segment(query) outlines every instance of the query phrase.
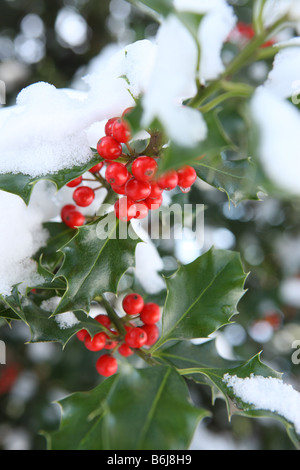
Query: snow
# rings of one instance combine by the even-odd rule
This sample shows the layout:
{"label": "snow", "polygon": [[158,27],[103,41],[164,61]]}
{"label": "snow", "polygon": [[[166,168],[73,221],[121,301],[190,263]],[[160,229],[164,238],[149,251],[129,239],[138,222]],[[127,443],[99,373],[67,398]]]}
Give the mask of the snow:
{"label": "snow", "polygon": [[177,144],[185,146],[193,146],[198,142],[205,139],[207,132],[206,124],[201,114],[196,110],[182,106],[182,101],[186,98],[196,95],[196,77],[198,54],[196,43],[188,31],[174,15],[170,15],[160,27],[157,37],[157,54],[149,81],[149,85],[142,99],[144,110],[142,121],[144,127],[149,126],[155,118],[159,119],[165,128],[168,135]]}
{"label": "snow", "polygon": [[235,396],[239,398],[245,403],[257,410],[267,410],[276,413],[284,418],[295,426],[296,432],[300,434],[300,393],[294,389],[291,385],[285,384],[282,380],[271,377],[264,377],[252,374],[246,378],[240,378],[235,375],[225,374],[223,377],[223,381],[228,387],[232,388]]}
{"label": "snow", "polygon": [[[150,53],[154,51],[150,41],[138,41],[115,55],[110,60],[105,61],[106,67],[97,73],[92,73],[84,78],[88,90],[84,92],[68,89],[58,89],[49,83],[43,82],[36,83],[25,88],[19,94],[16,101],[16,105],[0,111],[0,173],[16,173],[20,172],[35,177],[49,174],[78,165],[87,163],[92,157],[88,135],[90,127],[113,116],[121,115],[124,109],[135,104],[131,94],[140,94],[147,83],[147,72],[151,66]],[[131,83],[129,87],[127,80],[121,77],[126,74]]]}
{"label": "snow", "polygon": [[103,60],[98,59],[93,71],[84,77],[84,81],[89,87],[88,92],[88,109],[91,114],[95,116],[94,122],[112,117],[121,115],[125,108],[136,105],[133,96],[138,97],[143,91],[147,83],[153,60],[155,53],[155,46],[148,40],[135,41],[136,42],[121,49],[110,55],[105,50],[105,56]]}
{"label": "snow", "polygon": [[289,21],[295,22],[300,24],[300,2],[293,0],[267,0],[265,4],[263,9],[263,13],[262,17],[263,17],[264,26],[267,28],[271,26],[275,23],[282,18],[287,15]]}
{"label": "snow", "polygon": [[[61,208],[66,204],[74,204],[72,197],[73,189],[65,186],[61,190],[57,191],[55,186],[48,181],[39,181],[34,187],[28,207],[19,196],[0,190],[0,208],[2,215],[2,219],[0,235],[0,293],[5,296],[10,294],[13,285],[20,283],[19,292],[25,293],[26,286],[30,287],[39,284],[43,279],[37,272],[37,263],[30,258],[46,243],[49,235],[48,231],[44,229],[42,223],[50,221],[61,221],[60,216]],[[104,188],[95,192],[96,198],[91,205],[79,210],[85,215],[94,215],[108,192]],[[96,183],[89,183],[90,187],[100,185]],[[86,176],[90,176],[87,172]]]}
{"label": "snow", "polygon": [[300,38],[296,38],[297,42],[294,38],[281,44],[283,47],[275,57],[273,67],[268,76],[265,86],[268,90],[272,91],[277,96],[284,99],[289,98],[295,95],[298,90],[299,93],[300,87]]}
{"label": "snow", "polygon": [[220,8],[217,8],[206,15],[201,22],[198,33],[199,40],[201,51],[201,57],[199,75],[200,81],[203,82],[216,79],[224,72],[225,68],[223,63],[221,54],[223,45],[230,32],[234,27],[236,22],[236,18],[231,8],[227,4],[225,8],[221,3]]}
{"label": "snow", "polygon": [[174,6],[179,11],[190,12],[205,15],[200,22],[198,32],[198,38],[201,54],[199,76],[200,81],[206,83],[204,81],[216,79],[224,70],[224,66],[221,53],[223,45],[235,25],[237,20],[232,7],[224,0],[174,0]]}
{"label": "snow", "polygon": [[214,11],[231,8],[225,0],[174,0],[174,6],[177,11],[184,11],[194,13],[202,14],[206,14],[212,11]]}
{"label": "snow", "polygon": [[160,274],[164,267],[163,262],[154,244],[146,231],[138,220],[132,220],[132,224],[134,231],[143,242],[138,243],[135,252],[135,275],[145,291],[150,294],[155,294],[165,289],[165,284],[163,279]]}
{"label": "snow", "polygon": [[0,119],[0,129],[1,133],[0,144],[0,173],[10,172],[15,173],[21,172],[33,176],[38,176],[58,171],[64,168],[87,162],[92,156],[86,137],[83,131],[85,125],[90,124],[89,119],[82,114],[82,104],[81,100],[68,96],[63,90],[59,90],[47,83],[40,82],[23,89],[18,95],[16,105],[12,109],[6,120]]}
{"label": "snow", "polygon": [[300,131],[300,113],[294,105],[287,101],[280,99],[273,93],[262,86],[256,90],[252,99],[250,108],[252,117],[258,128],[260,141],[259,145],[259,149],[260,160],[267,176],[272,182],[287,193],[300,194],[299,178],[298,177],[300,170],[299,145],[298,138]]}
{"label": "snow", "polygon": [[33,285],[40,281],[40,277],[37,273],[37,267],[35,262],[31,258],[46,242],[48,234],[41,225],[44,219],[44,215],[34,202],[27,207],[21,198],[12,194],[0,191],[1,230],[0,233],[0,291],[2,295],[9,295],[14,284],[24,281],[20,287],[20,291],[24,291],[26,285]]}
{"label": "snow", "polygon": [[156,46],[149,40],[144,39],[126,46],[120,50],[111,55],[107,59],[103,61],[104,67],[99,66],[98,71],[86,76],[85,80],[94,86],[98,90],[99,86],[98,82],[99,78],[105,83],[111,79],[117,79],[118,77],[125,76],[127,77],[127,83],[125,80],[125,87],[129,89],[134,96],[138,96],[147,89],[152,68],[156,53]]}
{"label": "snow", "polygon": [[[63,312],[65,313],[55,315],[54,318],[57,323],[58,324],[60,329],[65,329],[70,328],[81,322],[76,318],[76,317],[73,312],[69,311],[71,312]],[[41,304],[41,308],[51,312],[53,312],[59,303],[61,299],[60,297],[56,296],[53,297],[43,301]]]}
{"label": "snow", "polygon": [[55,319],[61,329],[65,329],[70,328],[80,323],[78,319],[76,317],[73,312],[64,312],[66,313],[59,314],[55,316]]}
{"label": "snow", "polygon": [[[49,234],[43,227],[43,223],[53,220],[60,220],[60,213],[62,206],[68,203],[73,203],[72,196],[72,188],[65,187],[58,191],[54,185],[48,181],[40,181],[35,184],[28,207],[19,196],[0,190],[1,229],[0,234],[0,293],[3,295],[10,295],[12,286],[16,284],[21,283],[19,287],[19,292],[24,293],[26,286],[31,287],[38,284],[43,280],[37,272],[37,264],[31,258],[40,248],[46,244]],[[96,193],[93,210],[96,210],[106,194],[105,190],[101,190]],[[87,208],[79,208],[85,214],[92,213],[91,206]]]}
{"label": "snow", "polygon": [[[35,177],[43,176],[86,163],[91,159],[92,155],[89,135],[105,120],[121,115],[124,109],[135,105],[135,99],[142,97],[143,112],[142,123],[146,129],[157,117],[161,122],[171,140],[182,146],[194,146],[206,138],[207,130],[205,121],[200,111],[183,106],[183,100],[193,97],[197,91],[196,80],[204,81],[217,78],[224,69],[221,54],[223,44],[236,21],[232,8],[223,0],[196,2],[190,1],[185,4],[181,1],[177,0],[174,5],[178,10],[201,12],[205,15],[199,23],[198,41],[175,15],[171,14],[163,21],[154,40],[140,40],[121,48],[117,46],[107,48],[94,60],[81,81],[76,76],[76,85],[77,89],[57,89],[54,85],[44,82],[38,82],[27,87],[19,93],[15,105],[0,111],[0,173],[23,173]],[[101,136],[93,134],[94,147]],[[199,48],[201,52],[200,69],[199,71]]]}

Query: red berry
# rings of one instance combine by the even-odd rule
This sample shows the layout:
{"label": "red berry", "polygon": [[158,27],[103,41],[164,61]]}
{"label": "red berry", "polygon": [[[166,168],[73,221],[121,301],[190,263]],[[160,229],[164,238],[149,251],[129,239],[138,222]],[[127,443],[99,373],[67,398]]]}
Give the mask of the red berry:
{"label": "red berry", "polygon": [[120,157],[122,153],[122,148],[121,144],[112,137],[110,136],[105,136],[100,139],[97,144],[97,150],[100,156],[105,159],[108,160],[114,160]]}
{"label": "red berry", "polygon": [[125,343],[124,343],[120,345],[118,349],[119,354],[124,357],[128,357],[134,354],[134,351]]}
{"label": "red berry", "polygon": [[244,23],[245,22],[238,22],[236,27],[235,29],[242,35],[248,39],[252,39],[255,35],[255,32],[252,26],[252,25]]}
{"label": "red berry", "polygon": [[88,334],[89,335],[88,331],[84,329],[81,330],[76,333],[77,338],[81,341],[84,342],[84,341]]}
{"label": "red berry", "polygon": [[154,324],[146,324],[142,326],[142,328],[145,332],[147,335],[147,340],[145,344],[145,346],[152,346],[157,340],[159,336],[159,328]]}
{"label": "red berry", "polygon": [[127,182],[129,175],[129,173],[125,165],[121,163],[115,162],[112,163],[108,165],[105,173],[105,177],[109,184],[117,186],[123,186]]}
{"label": "red berry", "polygon": [[91,351],[97,351],[101,350],[105,347],[106,341],[106,336],[104,332],[100,332],[96,334],[95,334],[93,338],[92,339],[90,335],[87,335],[84,341],[84,343],[87,349]]}
{"label": "red berry", "polygon": [[122,116],[123,117],[127,114],[131,112],[134,108],[135,107],[129,107],[127,108],[123,111]]}
{"label": "red berry", "polygon": [[132,322],[129,323],[131,324],[125,325],[124,326],[124,327],[126,331],[127,332],[131,330],[133,327],[134,329],[136,325]]}
{"label": "red berry", "polygon": [[105,132],[106,136],[112,136],[112,127],[114,123],[118,118],[119,117],[113,117],[115,118],[110,118],[107,122],[105,126]]}
{"label": "red berry", "polygon": [[147,182],[151,181],[154,177],[158,169],[158,165],[154,158],[146,156],[139,156],[133,163],[131,169],[132,173],[135,177],[137,179],[141,181],[147,181]]}
{"label": "red berry", "polygon": [[160,188],[157,183],[151,183],[151,191],[149,197],[150,199],[154,199],[158,198],[162,195],[163,189]]}
{"label": "red berry", "polygon": [[159,176],[157,183],[161,189],[166,190],[171,190],[175,188],[177,186],[178,182],[178,176],[176,171],[175,170],[171,170]]}
{"label": "red berry", "polygon": [[89,171],[91,173],[95,173],[99,172],[102,168],[104,164],[104,162],[99,162],[99,163],[92,167]]}
{"label": "red berry", "polygon": [[114,209],[116,217],[122,221],[125,222],[130,220],[136,216],[136,207],[135,202],[130,199],[126,197],[124,197],[115,202]]}
{"label": "red berry", "polygon": [[135,327],[126,333],[125,337],[125,341],[128,346],[132,348],[141,348],[147,341],[147,335],[145,331],[141,328],[137,327]]}
{"label": "red berry", "polygon": [[103,314],[100,314],[95,317],[95,320],[103,326],[107,327],[105,328],[110,328],[111,324],[110,317],[109,319],[108,315]]}
{"label": "red berry", "polygon": [[78,206],[85,207],[89,206],[93,201],[95,197],[95,193],[94,193],[93,189],[87,186],[82,186],[74,190],[73,197],[73,198],[75,202]]}
{"label": "red berry", "polygon": [[135,219],[143,219],[148,216],[149,209],[145,201],[139,201],[141,202],[136,202],[136,214]]}
{"label": "red berry", "polygon": [[72,204],[66,204],[68,205],[63,206],[61,210],[61,217],[63,221],[64,221],[64,220],[66,216],[69,212],[74,211],[76,210],[76,206]]}
{"label": "red berry", "polygon": [[80,212],[76,210],[71,210],[69,211],[64,213],[64,216],[63,221],[68,227],[73,228],[75,228],[84,225],[85,221],[85,219],[84,215]]}
{"label": "red berry", "polygon": [[108,377],[113,375],[117,372],[118,366],[116,358],[115,358],[109,354],[104,354],[98,358],[96,364],[96,369],[99,374],[103,376]]}
{"label": "red berry", "polygon": [[[104,332],[106,340],[104,348],[108,350],[110,350],[116,348],[118,344],[118,341],[113,339],[111,336]],[[116,331],[109,328],[110,333],[113,335],[118,336],[119,333]]]}
{"label": "red berry", "polygon": [[130,140],[131,136],[130,128],[128,123],[122,119],[116,119],[112,125],[112,134],[113,138],[117,141],[121,143],[126,143]]}
{"label": "red berry", "polygon": [[127,196],[131,199],[135,201],[140,201],[145,199],[149,196],[151,191],[151,187],[149,183],[145,181],[141,181],[136,179],[137,178],[131,178],[126,184],[125,188],[125,192]]}
{"label": "red berry", "polygon": [[82,176],[79,176],[79,177],[73,180],[66,184],[68,185],[65,186],[72,187],[70,188],[78,186],[82,181]]}
{"label": "red berry", "polygon": [[144,301],[142,296],[136,293],[133,293],[126,295],[123,300],[122,305],[125,312],[130,315],[135,315],[140,313],[144,307]]}
{"label": "red berry", "polygon": [[113,185],[111,185],[111,187],[115,193],[122,195],[125,195],[125,184],[121,186]]}
{"label": "red berry", "polygon": [[119,343],[115,340],[114,340],[106,335],[106,342],[104,347],[106,350],[110,350],[115,348],[118,344]]}
{"label": "red berry", "polygon": [[154,199],[149,198],[149,197],[143,201],[148,207],[149,210],[155,210],[162,206],[163,200],[163,198],[161,194],[158,198]]}
{"label": "red berry", "polygon": [[197,176],[196,172],[194,168],[190,166],[185,166],[183,167],[177,171],[178,179],[178,186],[182,188],[189,188],[193,185],[197,178]]}
{"label": "red berry", "polygon": [[152,302],[148,302],[150,303],[145,304],[143,309],[140,314],[140,318],[143,323],[146,324],[153,324],[157,323],[160,319],[161,314],[160,313],[160,308],[158,304]]}

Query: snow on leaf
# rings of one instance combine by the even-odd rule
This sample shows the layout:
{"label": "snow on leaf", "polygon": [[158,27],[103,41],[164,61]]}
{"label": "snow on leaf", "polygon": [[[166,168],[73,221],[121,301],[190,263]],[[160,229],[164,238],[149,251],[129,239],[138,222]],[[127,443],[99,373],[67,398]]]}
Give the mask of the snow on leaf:
{"label": "snow on leaf", "polygon": [[257,127],[258,131],[258,157],[266,176],[273,184],[286,193],[298,195],[300,194],[299,178],[298,177],[300,169],[299,148],[298,138],[300,130],[300,114],[298,109],[292,104],[282,99],[263,87],[259,87],[254,94],[252,99],[250,108],[253,121]]}

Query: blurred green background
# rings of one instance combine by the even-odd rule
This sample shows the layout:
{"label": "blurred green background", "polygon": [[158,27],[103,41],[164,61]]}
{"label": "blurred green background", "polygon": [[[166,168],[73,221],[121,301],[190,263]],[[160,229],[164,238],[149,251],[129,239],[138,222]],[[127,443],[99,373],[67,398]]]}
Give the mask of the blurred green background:
{"label": "blurred green background", "polygon": [[[219,248],[238,250],[241,254],[246,272],[250,273],[247,282],[247,292],[240,304],[240,314],[233,325],[228,326],[217,334],[217,344],[222,355],[229,358],[233,355],[246,360],[262,350],[262,360],[282,373],[300,391],[300,365],[292,364],[292,341],[300,339],[300,246],[299,201],[281,201],[273,197],[260,202],[244,202],[235,207],[229,207],[226,195],[200,182],[190,193],[181,195],[182,202],[205,203],[205,247],[199,248],[188,237],[179,243],[156,243],[165,263],[165,271],[174,269],[177,258],[182,263],[191,261],[213,244]],[[38,81],[47,81],[58,87],[70,87],[77,77],[83,76],[89,63],[110,43],[126,44],[155,35],[158,26],[123,0],[27,0],[0,0],[0,79],[7,84],[7,104],[14,104],[18,92],[24,87]],[[73,391],[88,390],[99,382],[94,366],[95,356],[75,340],[70,341],[63,352],[59,344],[25,344],[29,339],[29,330],[19,321],[9,326],[3,323],[0,329],[0,338],[7,344],[7,365],[0,365],[0,449],[45,449],[46,443],[39,431],[57,429],[60,415],[58,406],[50,403]],[[191,446],[195,449],[293,449],[283,427],[274,420],[252,420],[235,416],[229,424],[224,401],[219,399],[212,407],[210,389],[190,384],[192,394],[197,403],[212,411],[212,417],[203,421]],[[245,0],[236,2],[236,10],[241,20],[249,21],[251,17],[251,2]],[[270,63],[259,63],[254,71],[245,71],[249,77],[263,77]]]}

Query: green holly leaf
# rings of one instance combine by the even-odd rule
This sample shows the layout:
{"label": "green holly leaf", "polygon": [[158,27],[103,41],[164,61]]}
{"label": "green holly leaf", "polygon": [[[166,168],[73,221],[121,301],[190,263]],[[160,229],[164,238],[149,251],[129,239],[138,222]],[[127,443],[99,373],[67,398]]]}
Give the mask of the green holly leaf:
{"label": "green holly leaf", "polygon": [[232,360],[224,359],[219,353],[216,347],[216,343],[214,339],[208,339],[198,344],[194,344],[189,341],[177,341],[172,344],[158,350],[154,352],[154,356],[160,358],[179,369],[184,369],[196,367],[203,368],[232,368],[240,365],[244,362],[240,360]]}
{"label": "green holly leaf", "polygon": [[43,227],[48,231],[49,235],[46,245],[39,250],[34,257],[35,260],[41,260],[42,265],[46,268],[52,271],[59,265],[63,258],[63,254],[58,250],[64,245],[71,240],[75,233],[74,229],[68,228],[64,223],[54,222],[48,222],[43,224]]}
{"label": "green holly leaf", "polygon": [[59,278],[55,278],[52,272],[42,264],[42,255],[38,262],[38,267],[37,271],[39,275],[39,282],[27,287],[26,294],[33,289],[51,290],[58,291],[65,291],[66,287],[66,283],[65,283],[64,279]]}
{"label": "green holly leaf", "polygon": [[198,161],[194,165],[198,177],[210,185],[226,193],[228,200],[236,204],[244,200],[258,200],[258,193],[261,189],[256,183],[256,166],[251,159],[231,160],[227,159],[225,154],[217,154],[215,155],[205,155]]}
{"label": "green holly leaf", "polygon": [[78,392],[66,397],[58,402],[61,408],[62,414],[60,429],[52,433],[44,433],[47,440],[47,445],[50,450],[78,450],[85,449],[90,450],[103,448],[103,441],[102,432],[104,409],[107,397],[117,378],[116,375],[105,380],[95,388],[88,392]]}
{"label": "green holly leaf", "polygon": [[159,22],[161,16],[168,16],[174,9],[173,4],[173,0],[129,0],[129,2],[136,6],[139,10],[144,12],[152,17]]}
{"label": "green holly leaf", "polygon": [[154,346],[155,350],[167,341],[178,339],[186,339],[205,338],[225,324],[230,323],[231,317],[237,313],[237,304],[245,292],[243,287],[246,277],[238,253],[225,250],[217,250],[213,248],[190,264],[181,266],[171,277],[166,278],[167,296],[163,311],[161,337]]}
{"label": "green holly leaf", "polygon": [[0,318],[2,318],[8,321],[9,322],[12,320],[20,320],[20,317],[14,311],[14,310],[9,307],[3,302],[1,300],[0,305]]}
{"label": "green holly leaf", "polygon": [[[1,308],[2,314],[3,312],[3,317],[7,318],[12,318],[10,319],[16,320],[16,319],[25,321],[24,315],[21,302],[21,297],[18,290],[18,286],[14,286],[11,292],[11,295],[7,296],[4,296],[0,294]],[[7,317],[5,317],[5,315],[10,315]]]}
{"label": "green holly leaf", "polygon": [[72,168],[59,171],[59,172],[39,177],[34,177],[20,173],[15,174],[11,173],[4,174],[0,174],[0,190],[1,190],[15,194],[21,197],[28,206],[28,204],[35,184],[39,181],[44,180],[48,180],[55,184],[58,190],[69,182],[83,174],[99,162],[100,158],[99,156],[95,155],[92,160],[88,163],[80,166],[76,166]]}
{"label": "green holly leaf", "polygon": [[[172,368],[163,366],[156,366],[144,369],[136,370],[126,365],[119,374],[103,381],[100,385],[90,392],[76,393],[58,402],[62,408],[62,420],[60,429],[48,437],[49,447],[53,450],[155,450],[178,450],[188,448],[197,425],[201,419],[208,415],[207,411],[195,407],[191,402],[187,386],[183,378]],[[128,423],[132,432],[128,433]]]}
{"label": "green holly leaf", "polygon": [[72,336],[74,336],[80,329],[85,329],[89,332],[91,336],[100,331],[105,330],[96,320],[87,316],[85,312],[80,311],[63,313],[53,317],[52,312],[43,302],[52,298],[54,296],[40,296],[35,295],[30,297],[21,296],[16,287],[10,296],[0,298],[0,317],[4,318],[9,321],[14,320],[21,320],[29,327],[31,338],[29,342],[33,343],[40,342],[58,342],[65,346]]}
{"label": "green holly leaf", "polygon": [[[125,236],[129,224],[118,221],[112,212],[110,215],[100,217],[96,222],[80,227],[75,236],[60,250],[64,255],[63,263],[55,277],[63,277],[68,285],[66,291],[54,314],[72,310],[82,310],[89,312],[91,301],[107,292],[117,292],[119,281],[128,268],[133,267],[135,262],[135,248],[139,241],[138,237]],[[125,235],[121,239],[121,233]],[[133,231],[129,232],[134,236]]]}
{"label": "green holly leaf", "polygon": [[104,329],[102,327],[97,321],[92,318],[87,316],[85,312],[78,311],[74,312],[68,312],[52,316],[53,312],[38,306],[33,301],[28,301],[23,306],[23,314],[24,320],[28,326],[31,334],[30,343],[45,342],[56,342],[61,343],[64,348],[69,341],[80,329],[86,329],[92,337],[93,335]]}
{"label": "green holly leaf", "polygon": [[255,409],[253,405],[243,402],[239,397],[235,395],[231,387],[229,387],[224,379],[228,374],[243,379],[258,376],[268,378],[282,379],[282,375],[263,363],[260,358],[259,353],[248,361],[236,360],[228,360],[220,357],[216,349],[214,339],[209,341],[196,345],[186,341],[179,341],[155,353],[155,357],[176,368],[180,374],[200,384],[204,384],[211,387],[214,402],[216,397],[221,397],[225,400],[229,419],[234,415],[239,415],[254,418],[270,418],[278,420],[284,425],[289,436],[296,448],[300,448],[299,434],[297,435],[294,425],[285,418],[277,413],[266,410]]}

